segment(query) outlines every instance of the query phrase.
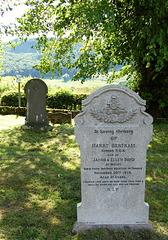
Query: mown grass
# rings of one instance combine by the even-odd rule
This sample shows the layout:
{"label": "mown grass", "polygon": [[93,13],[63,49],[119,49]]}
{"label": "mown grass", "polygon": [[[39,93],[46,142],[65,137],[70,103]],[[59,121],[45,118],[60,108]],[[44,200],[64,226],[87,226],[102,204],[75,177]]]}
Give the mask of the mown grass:
{"label": "mown grass", "polygon": [[147,159],[146,194],[146,200],[150,205],[150,220],[154,228],[154,233],[146,231],[134,233],[127,231],[116,232],[104,230],[99,230],[88,232],[81,232],[72,236],[72,229],[76,219],[76,204],[81,201],[80,192],[80,153],[75,139],[73,126],[69,124],[63,125],[54,125],[53,132],[34,132],[21,130],[20,127],[24,122],[24,118],[12,116],[0,116],[0,209],[0,240],[56,240],[61,239],[82,240],[86,239],[93,240],[142,240],[146,239],[155,240],[164,240],[168,239],[168,219],[167,215],[168,205],[168,138],[168,121],[161,124],[154,124],[154,131],[153,140],[150,144]]}

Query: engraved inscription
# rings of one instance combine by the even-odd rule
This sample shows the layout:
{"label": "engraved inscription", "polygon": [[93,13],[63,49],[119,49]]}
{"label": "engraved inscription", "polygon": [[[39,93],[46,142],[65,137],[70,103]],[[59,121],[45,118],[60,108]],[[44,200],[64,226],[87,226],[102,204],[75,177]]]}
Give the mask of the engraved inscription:
{"label": "engraved inscription", "polygon": [[148,204],[144,202],[145,196],[146,153],[148,144],[151,140],[152,132],[152,118],[149,114],[145,113],[145,101],[138,94],[123,86],[110,85],[101,88],[89,95],[82,103],[83,107],[81,112],[75,118],[75,134],[77,143],[79,144],[81,156],[81,197],[82,201],[77,205],[77,224],[83,227],[87,224],[93,223],[98,226],[112,224],[122,224],[127,225],[141,223],[148,224],[148,220],[149,208]]}
{"label": "engraved inscription", "polygon": [[[141,176],[141,172],[145,169],[138,165],[138,162],[134,154],[138,146],[135,142],[134,135],[136,136],[135,129],[118,129],[110,130],[98,128],[93,130],[94,139],[97,139],[97,135],[100,140],[102,135],[105,135],[106,142],[104,143],[97,142],[88,144],[88,151],[90,152],[94,151],[94,155],[89,159],[92,167],[86,166],[83,168],[84,172],[87,172],[87,176],[92,176],[92,180],[84,180],[83,183],[90,187],[109,187],[105,190],[109,191],[116,192],[116,186],[118,192],[121,187],[134,186],[138,186],[144,182]],[[128,142],[124,142],[125,139]],[[132,165],[134,162],[135,166]]]}

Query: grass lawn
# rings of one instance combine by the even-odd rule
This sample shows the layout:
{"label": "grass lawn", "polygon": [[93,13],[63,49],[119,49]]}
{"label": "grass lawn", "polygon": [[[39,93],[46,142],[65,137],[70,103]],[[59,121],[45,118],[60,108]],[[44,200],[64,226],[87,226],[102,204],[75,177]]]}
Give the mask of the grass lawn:
{"label": "grass lawn", "polygon": [[54,125],[53,132],[36,132],[21,130],[20,126],[24,124],[24,117],[9,116],[4,116],[0,115],[0,214],[0,240],[69,240],[114,240],[164,240],[168,239],[168,121],[158,124],[154,124],[153,140],[148,147],[147,162],[146,189],[146,201],[150,206],[150,220],[154,228],[154,233],[144,232],[132,233],[128,231],[117,232],[102,230],[98,230],[85,233],[81,232],[76,235],[72,235],[71,231],[76,220],[76,211],[77,203],[81,202],[80,195],[80,153],[75,138],[73,125],[68,124],[64,125]]}

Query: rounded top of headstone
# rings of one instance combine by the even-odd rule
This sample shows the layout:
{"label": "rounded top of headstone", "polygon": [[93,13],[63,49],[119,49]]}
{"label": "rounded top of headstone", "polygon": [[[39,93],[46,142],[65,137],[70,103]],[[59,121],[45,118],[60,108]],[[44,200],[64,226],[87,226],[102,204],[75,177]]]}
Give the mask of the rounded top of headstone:
{"label": "rounded top of headstone", "polygon": [[35,78],[30,80],[26,83],[24,90],[26,94],[28,90],[31,91],[29,90],[36,91],[41,91],[45,93],[49,92],[48,91],[48,88],[45,82],[40,79]]}
{"label": "rounded top of headstone", "polygon": [[[144,100],[135,92],[131,90],[127,87],[119,85],[108,85],[103,87],[102,87],[97,90],[89,95],[86,99],[82,101],[83,105],[83,106],[87,105],[95,98],[96,98],[102,94],[112,91],[115,91],[119,93],[120,92],[124,93],[130,97],[134,98],[137,103],[143,106],[147,105],[146,104],[146,100]],[[117,98],[115,97],[113,96],[113,98]]]}
{"label": "rounded top of headstone", "polygon": [[145,112],[146,101],[144,100],[135,92],[126,87],[118,85],[107,85],[97,90],[89,95],[86,99],[82,101],[82,113],[78,114],[75,118],[75,123],[83,124],[87,125],[88,124],[96,125],[124,124],[135,124],[133,125],[144,124],[148,125],[152,124],[153,118],[149,114]]}

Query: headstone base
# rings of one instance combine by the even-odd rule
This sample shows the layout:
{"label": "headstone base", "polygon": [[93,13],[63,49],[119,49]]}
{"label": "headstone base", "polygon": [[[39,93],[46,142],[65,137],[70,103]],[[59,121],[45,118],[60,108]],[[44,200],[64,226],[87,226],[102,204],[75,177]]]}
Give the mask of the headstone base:
{"label": "headstone base", "polygon": [[147,224],[107,224],[109,225],[104,224],[98,225],[94,225],[82,223],[76,222],[73,227],[72,233],[75,234],[79,232],[80,231],[89,231],[99,229],[105,229],[111,231],[109,230],[120,231],[128,230],[134,232],[142,230],[145,230],[154,231],[154,230],[151,223],[150,222]]}
{"label": "headstone base", "polygon": [[49,125],[45,126],[34,126],[25,125],[21,126],[21,129],[26,130],[43,131],[52,131],[52,126]]}

